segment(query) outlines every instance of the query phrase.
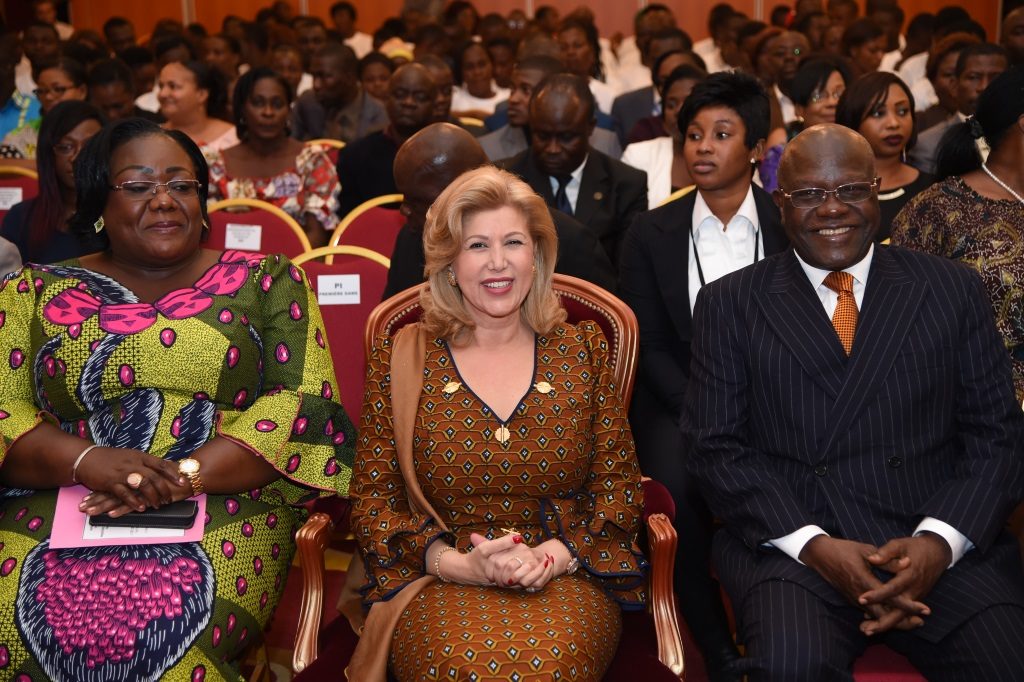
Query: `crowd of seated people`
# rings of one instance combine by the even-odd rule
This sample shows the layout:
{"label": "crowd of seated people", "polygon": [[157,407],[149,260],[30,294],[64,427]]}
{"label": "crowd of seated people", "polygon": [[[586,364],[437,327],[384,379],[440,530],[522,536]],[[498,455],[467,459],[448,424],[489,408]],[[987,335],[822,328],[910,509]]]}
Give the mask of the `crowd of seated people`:
{"label": "crowd of seated people", "polygon": [[[789,679],[771,660],[784,646],[763,633],[765,603],[793,596],[766,592],[736,572],[800,582],[815,599],[856,612],[916,664],[935,653],[899,638],[938,645],[960,625],[934,617],[925,604],[976,567],[995,585],[1021,567],[977,558],[1003,541],[993,529],[1022,498],[1019,465],[1007,465],[986,525],[926,503],[932,487],[893,482],[923,509],[905,534],[940,539],[939,547],[897,543],[875,518],[845,526],[827,464],[809,460],[815,479],[778,481],[794,462],[754,456],[776,447],[838,447],[813,429],[787,428],[828,417],[823,407],[778,406],[779,424],[728,387],[760,392],[748,400],[813,399],[765,390],[760,382],[792,372],[796,362],[746,335],[812,323],[771,318],[771,298],[756,304],[731,299],[740,286],[782,294],[793,273],[811,280],[809,311],[875,325],[880,295],[866,283],[909,272],[923,281],[946,270],[902,253],[909,249],[960,262],[979,276],[941,291],[947,305],[988,302],[967,324],[993,325],[1003,353],[992,362],[996,399],[963,410],[1002,410],[1002,371],[1019,408],[1024,392],[1024,7],[1007,12],[993,36],[957,4],[907,18],[896,0],[796,0],[759,21],[722,2],[709,11],[705,38],[695,41],[682,28],[676,4],[647,3],[634,17],[631,36],[602,37],[591,7],[480,14],[470,1],[407,4],[377,28],[360,24],[359,2],[335,2],[328,17],[300,15],[285,1],[210,26],[163,20],[148,28],[111,16],[97,33],[58,21],[54,1],[32,0],[33,20],[0,34],[0,163],[38,173],[38,196],[8,207],[0,230],[0,332],[25,335],[1,340],[1,384],[0,423],[0,525],[23,493],[82,481],[94,492],[82,506],[89,514],[164,504],[189,490],[164,458],[179,459],[175,445],[154,436],[135,441],[96,414],[117,408],[128,423],[146,406],[127,396],[141,373],[124,357],[94,395],[81,393],[108,359],[50,370],[62,332],[49,301],[68,277],[89,301],[63,301],[78,313],[89,306],[155,305],[185,289],[215,300],[229,283],[199,287],[208,272],[238,268],[301,284],[282,258],[209,253],[198,246],[210,230],[205,202],[242,197],[270,202],[295,219],[314,248],[327,244],[336,225],[368,199],[401,192],[404,224],[391,251],[385,298],[426,281],[427,384],[503,429],[534,407],[516,388],[530,371],[577,352],[604,403],[572,420],[604,419],[616,432],[581,460],[556,458],[573,473],[554,488],[523,491],[514,508],[538,506],[567,525],[528,525],[496,511],[488,524],[441,498],[457,489],[487,500],[502,479],[455,486],[419,480],[437,511],[411,511],[394,493],[401,472],[386,412],[392,341],[378,340],[366,390],[376,406],[354,436],[330,386],[315,389],[320,412],[347,440],[297,439],[320,459],[319,473],[274,461],[279,443],[220,427],[220,412],[273,419],[287,407],[280,393],[303,391],[330,363],[253,387],[222,376],[197,377],[195,387],[147,385],[148,394],[195,420],[192,448],[209,468],[211,494],[243,497],[249,517],[328,492],[353,496],[368,613],[425,574],[440,581],[417,595],[411,617],[437,624],[445,619],[427,601],[472,598],[489,609],[499,580],[523,599],[524,614],[584,599],[593,617],[576,643],[579,679],[600,678],[619,633],[618,609],[642,606],[646,561],[635,546],[639,470],[667,485],[678,507],[675,587],[682,616],[714,680]],[[605,385],[600,331],[563,324],[551,301],[551,275],[578,276],[622,297],[638,318],[641,347],[633,405],[620,406]],[[859,389],[855,350],[838,325],[828,351],[797,337],[785,342],[830,401]],[[903,441],[876,450],[894,479],[924,465],[895,450],[943,452],[972,438],[922,413],[912,413],[930,428],[927,436],[862,424]],[[967,363],[958,344],[977,330],[966,329],[929,359],[892,345],[896,371],[922,374]],[[89,358],[144,336],[81,320],[69,344]],[[399,680],[420,678],[419,631],[401,620],[386,665]],[[186,655],[160,668],[172,676],[205,664],[211,652],[181,640]],[[885,399],[915,399],[946,384],[888,384],[879,377]],[[223,481],[226,466],[248,452],[259,456],[245,487]],[[17,650],[29,671],[61,669],[33,641]],[[282,586],[275,584],[258,612],[240,612],[254,636],[266,623]],[[240,287],[241,306],[225,320],[282,303]],[[238,366],[263,378],[285,363],[263,339],[267,358]],[[596,496],[598,484],[609,490],[604,507],[550,500],[567,491]],[[43,432],[58,440],[41,474],[29,471]],[[195,344],[172,320],[150,347]],[[194,633],[206,632],[203,616],[224,610],[220,592],[196,607]],[[826,557],[820,534],[858,542],[842,548],[843,566]],[[24,545],[19,564],[31,569],[46,532]],[[845,671],[859,645],[821,655]],[[162,166],[115,164],[154,149]],[[579,530],[610,514],[620,519],[584,540]],[[1004,624],[1017,622],[1024,598],[1013,592]],[[94,440],[101,453],[76,452],[71,434]],[[720,575],[738,619],[734,633],[716,576]],[[849,290],[824,281],[826,271],[850,274]],[[208,407],[176,395],[215,390]],[[550,439],[521,445],[525,454],[557,448]],[[19,378],[20,366],[48,377],[37,385]],[[721,469],[715,453],[735,458],[736,477]],[[83,475],[66,481],[62,469],[68,456]],[[154,231],[141,230],[149,214],[169,219]],[[97,453],[118,464],[114,471],[96,471]],[[726,416],[773,429],[756,435]],[[552,398],[575,401],[571,379]],[[722,400],[720,418],[695,400]],[[140,470],[144,487],[117,480]],[[990,493],[981,483],[949,494]],[[965,469],[957,480],[998,475]],[[315,321],[302,301],[298,326]],[[28,638],[29,624],[2,622]],[[438,451],[417,441],[417,458]],[[777,518],[760,505],[787,505]],[[167,257],[168,274],[147,262]],[[465,672],[472,656],[448,663]],[[1002,426],[1019,434],[1016,414]],[[189,236],[168,238],[173,223]],[[594,440],[592,422],[577,438]],[[752,270],[770,279],[743,281]]]}

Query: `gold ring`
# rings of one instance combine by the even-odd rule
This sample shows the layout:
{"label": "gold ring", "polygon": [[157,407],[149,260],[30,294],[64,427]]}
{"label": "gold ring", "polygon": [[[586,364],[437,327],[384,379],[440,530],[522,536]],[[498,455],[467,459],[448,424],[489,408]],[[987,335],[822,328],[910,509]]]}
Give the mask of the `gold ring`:
{"label": "gold ring", "polygon": [[127,485],[132,488],[139,488],[144,480],[142,474],[135,472],[128,474],[126,481]]}

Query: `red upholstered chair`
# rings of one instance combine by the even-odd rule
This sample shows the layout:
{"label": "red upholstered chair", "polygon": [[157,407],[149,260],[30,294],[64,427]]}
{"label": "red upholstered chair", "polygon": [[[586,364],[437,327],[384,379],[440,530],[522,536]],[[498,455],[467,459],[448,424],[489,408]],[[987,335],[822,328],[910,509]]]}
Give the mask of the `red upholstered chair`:
{"label": "red upholstered chair", "polygon": [[345,244],[364,247],[390,257],[393,251],[396,238],[406,220],[396,208],[403,200],[402,194],[390,194],[377,197],[364,202],[350,211],[336,227],[329,242],[331,246]]}
{"label": "red upholstered chair", "polygon": [[[331,354],[337,376],[341,402],[353,423],[359,425],[366,369],[366,357],[360,331],[364,329],[368,318],[382,297],[390,264],[390,259],[368,249],[350,246],[319,247],[293,259],[305,271],[318,298]],[[331,296],[330,291],[320,288],[333,283],[327,278],[350,274],[358,279],[359,296],[346,301],[344,296]],[[326,263],[326,256],[334,256],[334,263]]]}
{"label": "red upholstered chair", "polygon": [[[290,258],[311,250],[311,246],[303,228],[287,213],[275,205],[257,199],[235,198],[211,203],[208,209],[211,229],[205,246],[214,250],[233,249],[266,253],[280,253]],[[228,241],[230,225],[240,226],[230,228],[234,239],[244,233],[248,238],[247,243],[241,244]]]}
{"label": "red upholstered chair", "polygon": [[13,205],[37,196],[39,191],[38,174],[33,170],[16,166],[0,166],[0,223]]}
{"label": "red upholstered chair", "polygon": [[[625,612],[619,649],[607,679],[678,680],[683,676],[684,666],[682,643],[677,620],[672,582],[677,536],[671,522],[675,509],[667,490],[655,481],[644,479],[645,505],[644,516],[648,554],[652,567],[649,587],[651,614]],[[313,514],[298,533],[297,541],[304,578],[303,595],[293,661],[296,682],[336,679],[354,650],[357,639],[344,618],[337,618],[323,632],[319,633],[323,604],[324,548],[329,540],[330,520],[326,515]],[[611,346],[611,363],[617,387],[627,408],[634,385],[638,345],[637,321],[631,310],[615,296],[584,280],[556,274],[553,285],[568,312],[569,322],[593,320],[601,327]],[[371,314],[364,331],[364,346],[368,353],[374,338],[381,333],[394,334],[402,325],[418,320],[421,312],[419,302],[420,286],[403,291],[379,305]]]}

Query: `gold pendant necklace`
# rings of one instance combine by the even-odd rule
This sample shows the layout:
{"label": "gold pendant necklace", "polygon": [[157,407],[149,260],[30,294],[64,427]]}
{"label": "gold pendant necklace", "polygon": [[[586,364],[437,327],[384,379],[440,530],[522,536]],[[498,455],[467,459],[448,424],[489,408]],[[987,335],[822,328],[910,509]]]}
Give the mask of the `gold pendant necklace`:
{"label": "gold pendant necklace", "polygon": [[504,446],[508,446],[507,445],[510,439],[510,431],[505,425],[501,425],[495,430],[494,435],[495,439]]}

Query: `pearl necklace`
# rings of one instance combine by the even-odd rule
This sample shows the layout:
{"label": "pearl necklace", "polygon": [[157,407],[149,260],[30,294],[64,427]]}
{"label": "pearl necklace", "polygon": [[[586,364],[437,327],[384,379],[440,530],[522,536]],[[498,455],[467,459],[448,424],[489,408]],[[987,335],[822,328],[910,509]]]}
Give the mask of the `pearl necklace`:
{"label": "pearl necklace", "polygon": [[989,177],[1019,202],[1024,204],[1024,198],[1007,184],[999,178],[989,169],[985,163],[982,163],[981,168]]}

